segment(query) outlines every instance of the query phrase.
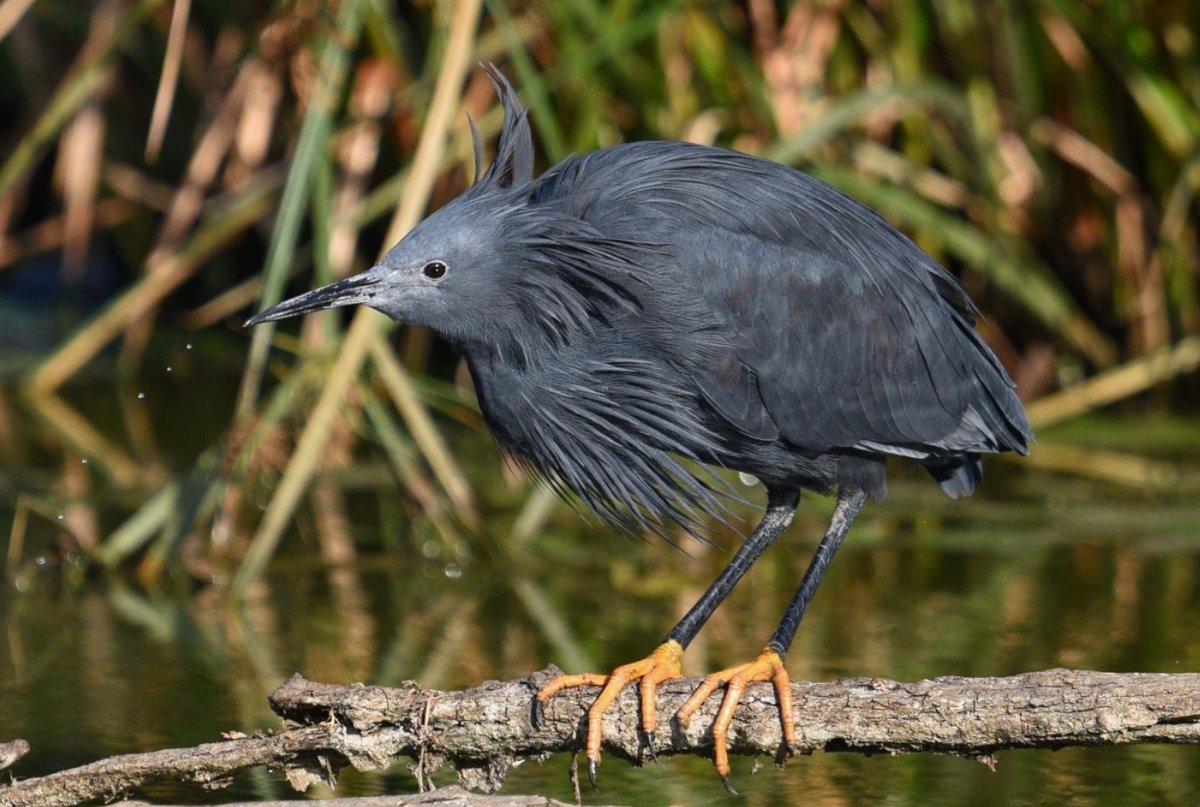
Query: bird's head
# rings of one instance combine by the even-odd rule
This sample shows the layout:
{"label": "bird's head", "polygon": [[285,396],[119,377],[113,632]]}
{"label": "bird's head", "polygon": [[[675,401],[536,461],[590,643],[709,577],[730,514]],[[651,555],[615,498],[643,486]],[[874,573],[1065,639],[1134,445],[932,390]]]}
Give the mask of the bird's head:
{"label": "bird's head", "polygon": [[615,308],[637,308],[636,280],[629,276],[643,269],[648,260],[641,245],[606,238],[569,212],[533,202],[540,180],[534,180],[532,138],[526,114],[505,78],[490,64],[486,69],[504,105],[505,117],[494,160],[485,173],[482,169],[482,147],[473,127],[477,181],[466,192],[428,217],[386,253],[377,265],[363,273],[274,305],[249,319],[247,326],[337,307],[363,304],[402,322],[429,327],[463,347],[485,346],[490,349],[522,351],[539,336],[563,343],[579,332],[587,332]]}
{"label": "bird's head", "polygon": [[485,173],[482,169],[482,145],[472,123],[475,152],[476,181],[468,191],[427,218],[388,251],[378,264],[362,273],[284,301],[262,311],[247,321],[247,327],[337,307],[364,304],[398,321],[430,327],[460,341],[503,303],[504,271],[508,251],[504,249],[505,219],[526,199],[532,178],[533,148],[526,110],[519,104],[509,83],[493,65],[484,65],[504,105],[505,117],[495,160]]}
{"label": "bird's head", "polygon": [[459,198],[431,215],[388,251],[376,265],[362,273],[284,301],[255,315],[246,325],[289,318],[336,307],[366,305],[400,322],[431,327],[455,339],[462,325],[478,320],[487,313],[489,301],[494,305],[499,277],[493,232],[496,217],[483,210],[474,210],[469,198]]}

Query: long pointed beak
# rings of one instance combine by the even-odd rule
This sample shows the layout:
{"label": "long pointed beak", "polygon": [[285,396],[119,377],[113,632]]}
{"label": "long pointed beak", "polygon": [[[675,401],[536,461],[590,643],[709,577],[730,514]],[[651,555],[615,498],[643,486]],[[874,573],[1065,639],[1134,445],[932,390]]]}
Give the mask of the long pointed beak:
{"label": "long pointed beak", "polygon": [[378,277],[368,271],[281,302],[262,311],[246,321],[245,327],[251,327],[265,322],[284,319],[332,308],[368,302],[376,295],[368,290],[380,282]]}

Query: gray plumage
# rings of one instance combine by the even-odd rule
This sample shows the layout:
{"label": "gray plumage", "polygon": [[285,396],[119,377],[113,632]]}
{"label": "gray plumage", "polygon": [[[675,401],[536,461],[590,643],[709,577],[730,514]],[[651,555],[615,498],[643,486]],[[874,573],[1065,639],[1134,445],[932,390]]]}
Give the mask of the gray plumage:
{"label": "gray plumage", "polygon": [[[750,472],[770,488],[857,489],[876,499],[885,493],[884,459],[892,455],[921,462],[950,496],[970,494],[981,476],[980,455],[1009,449],[1024,453],[1032,435],[1008,375],[974,329],[975,309],[954,277],[877,214],[822,182],[788,167],[732,151],[675,142],[632,142],[566,160],[535,178],[533,148],[527,115],[502,76],[492,73],[506,113],[495,160],[466,192],[427,218],[367,273],[281,304],[251,319],[254,324],[336,305],[363,303],[401,321],[430,327],[450,340],[467,360],[486,422],[504,450],[608,519],[626,528],[696,527],[701,514],[721,514],[723,489],[681,459]],[[477,170],[483,166],[476,135]]]}
{"label": "gray plumage", "polygon": [[[802,489],[837,493],[833,517],[779,625],[754,662],[725,672],[788,688],[783,659],[827,568],[866,499],[885,495],[885,459],[891,455],[921,463],[950,497],[970,494],[981,477],[981,454],[1010,450],[1024,453],[1032,435],[1010,378],[974,329],[975,309],[953,277],[878,215],[829,186],[794,169],[732,151],[674,142],[631,143],[569,159],[536,178],[528,117],[502,74],[488,67],[506,112],[495,159],[485,172],[475,127],[476,181],[465,193],[430,216],[366,272],[266,309],[249,325],[341,305],[366,304],[396,320],[430,327],[452,342],[468,362],[485,420],[502,448],[566,496],[573,495],[616,526],[670,536],[673,523],[699,534],[705,516],[723,517],[728,487],[700,469],[706,464],[753,473],[768,489],[765,515],[708,589],[666,636],[661,647],[636,667],[644,683],[679,673],[678,659],[723,599],[790,522]],[[630,674],[611,675],[589,713],[588,773],[595,784],[601,741],[600,718]],[[593,679],[567,676],[546,683],[535,699],[534,717],[556,692]],[[644,737],[653,755],[653,702],[643,705]],[[716,743],[715,766],[731,792],[725,747]],[[724,737],[734,711],[723,707],[712,737]],[[779,699],[785,742],[793,725],[791,708]],[[704,684],[683,707],[687,715],[709,691]]]}
{"label": "gray plumage", "polygon": [[[979,454],[1026,449],[1031,433],[1009,377],[974,329],[974,308],[954,277],[874,212],[806,174],[746,155],[684,143],[630,143],[566,161],[535,179],[527,112],[500,78],[505,118],[495,161],[461,197],[439,209],[388,253],[355,298],[399,320],[438,329],[467,357],[488,426],[505,450],[618,525],[664,527],[664,519],[695,528],[697,511],[719,512],[711,484],[685,469],[672,455],[753,473],[767,484],[825,491],[855,484],[876,499],[885,493],[883,459],[890,455],[919,460],[951,497],[969,494],[980,477]],[[420,269],[435,260],[449,267],[442,280],[421,279]]]}
{"label": "gray plumage", "polygon": [[[878,215],[822,182],[785,166],[735,152],[675,142],[631,143],[568,159],[536,178],[528,117],[501,74],[489,69],[506,111],[495,159],[483,173],[482,145],[475,136],[477,180],[465,193],[427,218],[367,272],[269,308],[249,321],[253,324],[341,305],[366,304],[399,321],[430,327],[452,342],[468,362],[485,420],[502,448],[558,489],[628,531],[649,529],[669,538],[676,523],[697,534],[706,516],[723,517],[730,488],[700,467],[719,466],[754,474],[767,488],[766,514],[717,578],[650,657],[611,676],[589,712],[588,772],[594,783],[600,756],[600,717],[630,676],[653,682],[679,673],[678,658],[731,589],[788,525],[803,489],[837,493],[829,526],[775,632],[755,661],[709,680],[769,680],[786,692],[783,658],[826,570],[866,499],[884,495],[887,456],[921,463],[950,497],[970,494],[981,477],[981,454],[1026,450],[1032,435],[1010,378],[974,329],[975,309],[953,277]],[[558,690],[593,680],[568,675],[546,684],[536,697],[534,715]],[[730,789],[725,748],[715,743],[717,770]],[[643,713],[645,740],[654,749],[653,703]],[[724,707],[712,736],[725,737],[733,711]],[[793,725],[790,707],[779,700],[785,739]],[[683,709],[688,714],[709,691],[704,684]]]}

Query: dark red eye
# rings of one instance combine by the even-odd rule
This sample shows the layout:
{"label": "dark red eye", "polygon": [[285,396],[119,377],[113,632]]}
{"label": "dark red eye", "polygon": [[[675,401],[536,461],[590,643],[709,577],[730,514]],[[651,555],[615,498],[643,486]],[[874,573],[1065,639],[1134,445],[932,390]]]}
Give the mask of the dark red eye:
{"label": "dark red eye", "polygon": [[423,274],[427,277],[433,279],[438,279],[442,277],[446,274],[447,270],[446,264],[440,261],[432,261],[423,266]]}

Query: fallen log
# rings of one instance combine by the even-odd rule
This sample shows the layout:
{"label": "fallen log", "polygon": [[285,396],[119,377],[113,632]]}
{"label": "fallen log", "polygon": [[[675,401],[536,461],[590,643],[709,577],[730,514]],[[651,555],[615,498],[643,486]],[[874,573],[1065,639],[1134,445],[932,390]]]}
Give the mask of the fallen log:
{"label": "fallen log", "polygon": [[[482,795],[469,792],[458,786],[451,786],[420,794],[389,796],[346,797],[320,800],[319,807],[576,807],[576,805],[540,796],[510,796]],[[298,807],[302,804],[312,804],[295,800],[241,802],[222,805],[224,807]],[[142,801],[121,801],[107,807],[170,807],[167,805],[156,805]]]}
{"label": "fallen log", "polygon": [[[316,781],[331,782],[347,764],[361,770],[385,769],[399,757],[409,757],[423,788],[432,772],[447,764],[455,768],[464,786],[494,793],[512,764],[582,747],[584,715],[596,691],[589,688],[567,690],[549,701],[540,728],[531,725],[533,695],[557,670],[551,668],[519,680],[486,683],[466,691],[442,692],[412,684],[397,688],[316,683],[295,675],[269,696],[273,711],[294,725],[257,737],[236,736],[200,746],[113,757],[73,769],[0,786],[2,807],[53,807],[112,797],[152,782],[185,781],[216,785],[250,766],[265,765],[281,768],[299,790]],[[825,683],[793,683],[797,745],[781,750],[781,729],[770,685],[751,685],[735,717],[729,734],[730,754],[786,756],[824,751],[893,754],[927,752],[959,755],[994,764],[994,753],[1008,749],[1153,743],[1200,744],[1200,674],[1113,673],[1057,669],[1000,678],[947,677],[908,683],[879,678],[857,678]],[[638,727],[637,688],[629,686],[604,720],[604,752],[641,764],[649,754]],[[686,727],[660,725],[656,745],[657,755],[711,755],[710,727],[720,702],[714,695]],[[660,686],[657,703],[660,715],[672,715],[700,681],[680,679]]]}

